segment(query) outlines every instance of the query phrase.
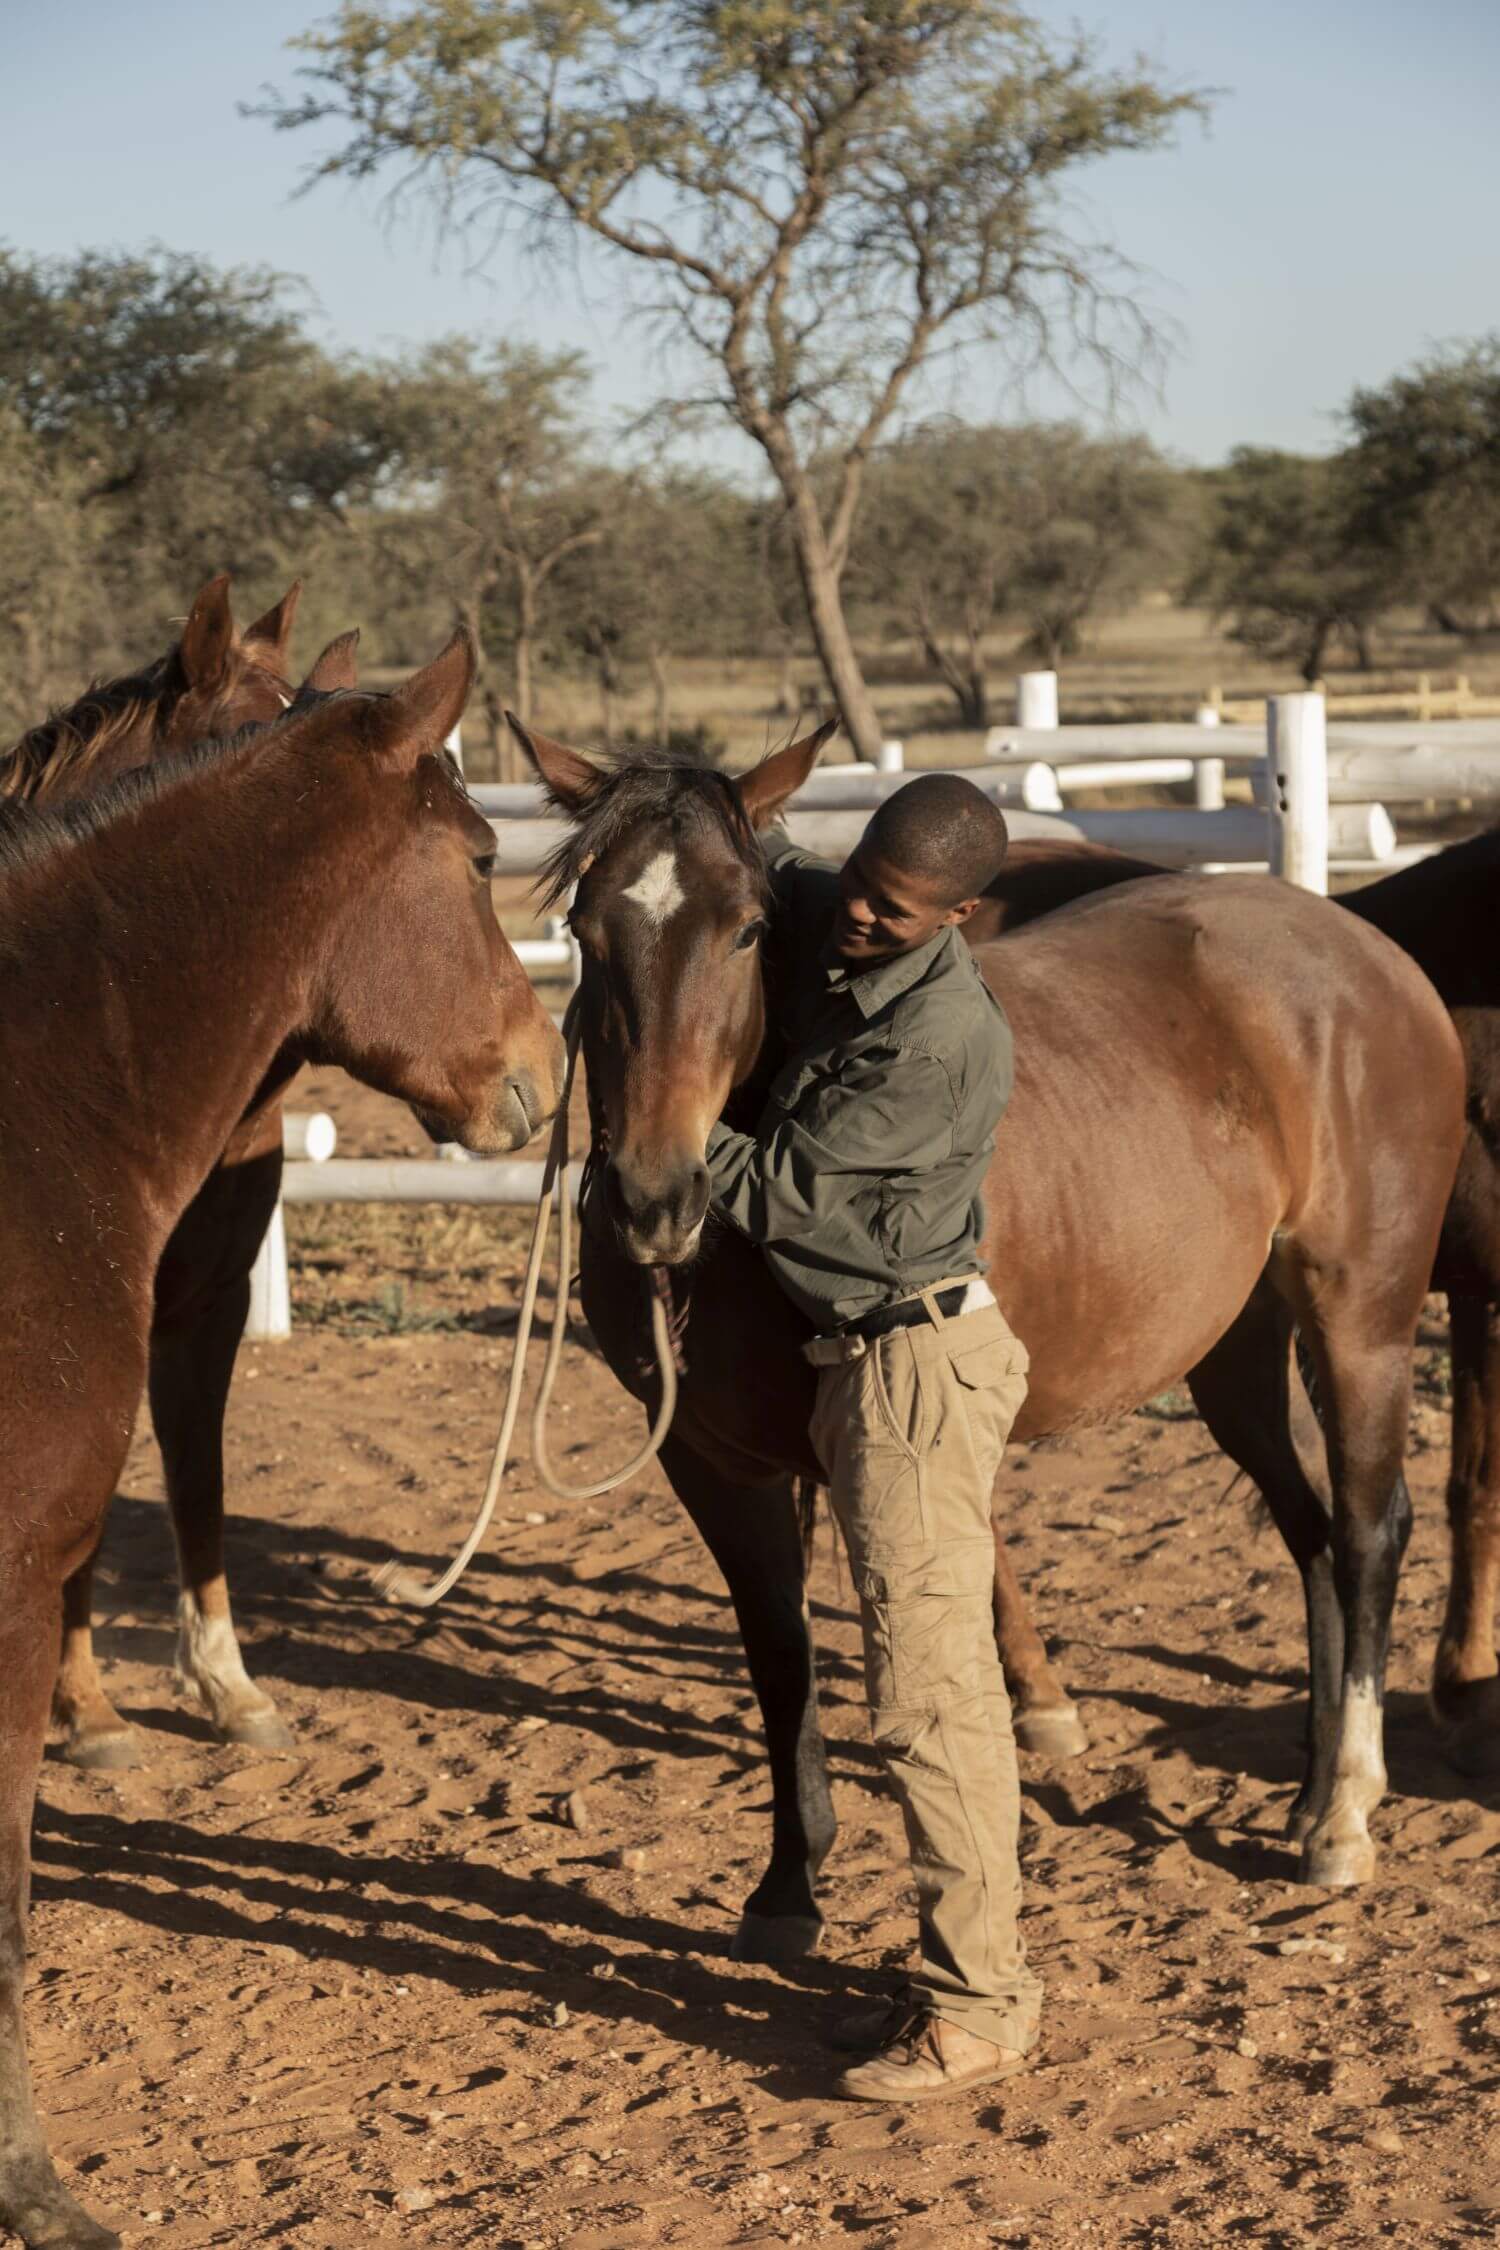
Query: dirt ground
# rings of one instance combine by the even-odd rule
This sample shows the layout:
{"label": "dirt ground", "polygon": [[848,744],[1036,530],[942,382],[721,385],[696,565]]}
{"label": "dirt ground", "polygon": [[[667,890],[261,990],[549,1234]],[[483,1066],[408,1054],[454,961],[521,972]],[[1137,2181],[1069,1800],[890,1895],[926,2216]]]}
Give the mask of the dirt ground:
{"label": "dirt ground", "polygon": [[[731,1963],[730,1934],[768,1845],[768,1783],[733,1623],[712,1567],[656,1472],[603,1504],[560,1506],[515,1468],[486,1555],[432,1617],[386,1607],[368,1577],[391,1550],[436,1563],[468,1523],[497,1419],[520,1256],[520,1215],[295,1210],[290,1214],[297,1330],[291,1343],[246,1349],[230,1409],[231,1569],[247,1660],[298,1734],[286,1758],[219,1747],[171,1680],[172,1556],[155,1453],[143,1424],[108,1532],[99,1606],[108,1687],[142,1729],[143,1768],[96,1778],[48,1759],[38,1804],[30,2023],[39,2099],[58,2160],[134,2243],[600,2250],[854,2241],[875,2250],[978,2250],[978,2245],[1451,2244],[1493,2240],[1500,2215],[1500,1800],[1437,1756],[1421,1694],[1442,1596],[1446,1359],[1425,1348],[1411,1462],[1418,1523],[1398,1609],[1379,1880],[1357,1896],[1303,1890],[1279,1829],[1297,1771],[1304,1675],[1300,1600],[1291,1566],[1176,1393],[1114,1428],[1012,1453],[1003,1501],[1025,1577],[1094,1737],[1090,1754],[1060,1768],[1024,1759],[1028,1942],[1049,1994],[1036,2066],[1023,2078],[909,2114],[832,2102],[825,2027],[844,2001],[888,1990],[914,1934],[898,1821],[866,1740],[848,1579],[824,1533],[811,1588],[841,1835],[826,1873],[824,1953],[786,1973]],[[602,1469],[635,1442],[635,1415],[582,1342],[572,1345],[560,1397],[561,1451]],[[403,1115],[325,1077],[297,1097],[335,1109],[349,1154],[419,1145]]]}

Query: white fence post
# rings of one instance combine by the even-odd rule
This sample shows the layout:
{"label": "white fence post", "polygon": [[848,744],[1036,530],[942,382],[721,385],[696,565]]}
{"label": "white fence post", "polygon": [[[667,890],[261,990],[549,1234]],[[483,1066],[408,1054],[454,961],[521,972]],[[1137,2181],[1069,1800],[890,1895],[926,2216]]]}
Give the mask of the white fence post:
{"label": "white fence post", "polygon": [[1016,681],[1016,724],[1022,728],[1056,729],[1059,725],[1058,677],[1055,671],[1038,671],[1019,674]]}
{"label": "white fence post", "polygon": [[880,744],[875,763],[875,771],[883,773],[904,772],[904,745],[900,740],[886,739]]}
{"label": "white fence post", "polygon": [[287,1340],[291,1332],[289,1282],[283,1206],[278,1198],[250,1276],[250,1304],[244,1335],[256,1341]]}
{"label": "white fence post", "polygon": [[1328,888],[1329,817],[1325,698],[1320,694],[1305,692],[1269,698],[1267,709],[1267,771],[1270,832],[1268,858],[1271,872],[1325,896]]}
{"label": "white fence post", "polygon": [[[1217,758],[1205,758],[1196,762],[1193,778],[1195,806],[1204,810],[1218,810],[1224,807],[1225,760]],[[1205,703],[1195,711],[1195,723],[1200,727],[1217,729],[1221,722],[1219,710],[1213,704]]]}
{"label": "white fence post", "polygon": [[[244,1335],[256,1341],[289,1339],[291,1331],[289,1275],[282,1201],[278,1199],[250,1276],[250,1304]],[[321,1164],[331,1159],[338,1142],[335,1122],[326,1112],[283,1112],[283,1154],[287,1159]]]}

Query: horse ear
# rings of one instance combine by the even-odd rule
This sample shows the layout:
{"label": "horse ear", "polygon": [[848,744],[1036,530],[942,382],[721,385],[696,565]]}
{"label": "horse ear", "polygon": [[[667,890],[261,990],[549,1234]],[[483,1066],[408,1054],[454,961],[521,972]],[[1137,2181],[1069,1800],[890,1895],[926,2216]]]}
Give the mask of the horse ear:
{"label": "horse ear", "polygon": [[377,706],[376,736],[380,747],[413,764],[423,755],[436,753],[459,723],[471,692],[477,668],[477,653],[473,635],[462,625],[434,660],[413,674]]}
{"label": "horse ear", "polygon": [[265,644],[274,650],[278,658],[283,658],[289,644],[292,628],[302,589],[302,583],[300,579],[294,581],[278,602],[245,629],[243,641]]}
{"label": "horse ear", "polygon": [[841,724],[838,715],[826,719],[814,732],[769,755],[739,781],[741,800],[753,827],[763,828],[777,815],[785,803],[805,784],[816,764],[822,749]]}
{"label": "horse ear", "polygon": [[600,787],[603,778],[597,768],[579,753],[559,742],[527,728],[513,712],[507,710],[505,716],[514,736],[536,769],[549,794],[564,811],[575,814],[583,811]]}
{"label": "horse ear", "polygon": [[357,684],[356,654],[360,635],[356,629],[337,637],[322,651],[304,680],[298,692],[298,700],[309,694],[324,694],[353,689]]}
{"label": "horse ear", "polygon": [[234,642],[234,627],[229,595],[230,576],[224,572],[211,580],[198,592],[183,628],[178,651],[180,665],[191,689],[213,689],[224,679]]}

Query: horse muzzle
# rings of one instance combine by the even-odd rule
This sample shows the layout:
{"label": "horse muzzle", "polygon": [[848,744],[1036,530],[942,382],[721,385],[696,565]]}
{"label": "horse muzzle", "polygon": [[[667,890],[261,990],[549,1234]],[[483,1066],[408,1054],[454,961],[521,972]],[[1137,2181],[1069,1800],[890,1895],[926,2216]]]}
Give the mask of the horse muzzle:
{"label": "horse muzzle", "polygon": [[709,1200],[708,1167],[700,1160],[685,1164],[666,1175],[648,1178],[620,1162],[611,1163],[605,1177],[607,1205],[625,1255],[639,1265],[679,1265],[690,1261],[697,1252]]}

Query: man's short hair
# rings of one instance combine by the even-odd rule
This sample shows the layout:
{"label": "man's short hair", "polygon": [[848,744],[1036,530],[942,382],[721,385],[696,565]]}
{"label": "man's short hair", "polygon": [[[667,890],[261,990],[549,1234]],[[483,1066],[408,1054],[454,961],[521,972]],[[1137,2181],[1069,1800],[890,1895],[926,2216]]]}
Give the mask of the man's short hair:
{"label": "man's short hair", "polygon": [[981,895],[999,870],[1008,848],[1008,831],[1002,811],[971,781],[952,773],[920,774],[882,803],[865,831],[872,848],[893,865],[935,887],[949,906]]}

